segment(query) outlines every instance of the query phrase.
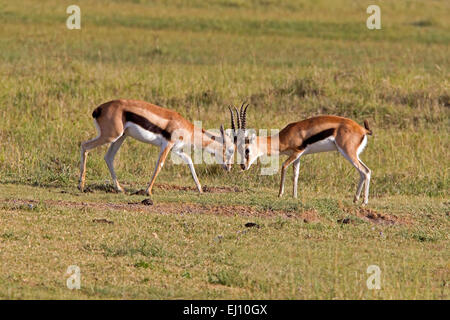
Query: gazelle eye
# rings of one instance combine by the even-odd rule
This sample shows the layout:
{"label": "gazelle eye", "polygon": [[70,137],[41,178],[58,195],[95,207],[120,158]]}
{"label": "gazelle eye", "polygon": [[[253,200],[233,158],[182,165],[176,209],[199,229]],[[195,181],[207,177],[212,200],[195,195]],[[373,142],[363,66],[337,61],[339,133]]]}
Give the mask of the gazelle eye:
{"label": "gazelle eye", "polygon": [[248,148],[245,150],[245,155],[249,155],[250,151]]}

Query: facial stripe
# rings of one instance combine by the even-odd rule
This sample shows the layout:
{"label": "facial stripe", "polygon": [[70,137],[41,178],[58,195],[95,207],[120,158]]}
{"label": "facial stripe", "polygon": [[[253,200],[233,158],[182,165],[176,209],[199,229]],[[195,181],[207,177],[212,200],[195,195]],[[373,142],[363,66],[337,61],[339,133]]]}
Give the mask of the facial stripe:
{"label": "facial stripe", "polygon": [[334,134],[335,130],[336,129],[332,128],[319,132],[319,133],[309,137],[310,138],[305,139],[302,144],[299,148],[299,150],[303,150],[304,149],[309,145],[325,139]]}
{"label": "facial stripe", "polygon": [[124,113],[126,122],[127,121],[132,122],[138,125],[144,129],[156,134],[161,134],[165,139],[170,140],[171,136],[171,134],[167,131],[152,123],[147,119],[144,117],[136,114],[132,112],[126,112]]}

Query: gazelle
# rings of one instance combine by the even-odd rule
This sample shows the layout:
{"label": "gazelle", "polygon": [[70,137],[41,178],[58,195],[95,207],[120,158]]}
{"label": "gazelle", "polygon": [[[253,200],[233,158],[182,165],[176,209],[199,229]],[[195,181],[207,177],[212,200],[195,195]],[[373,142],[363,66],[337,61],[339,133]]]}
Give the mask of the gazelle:
{"label": "gazelle", "polygon": [[[284,190],[285,173],[288,165],[293,164],[294,177],[293,194],[297,198],[297,188],[299,172],[300,159],[302,155],[332,151],[338,151],[359,171],[360,179],[354,199],[354,202],[358,201],[365,182],[365,191],[364,204],[368,204],[369,187],[371,174],[371,170],[360,160],[359,155],[367,145],[367,135],[373,135],[366,120],[364,120],[364,128],[349,118],[334,116],[317,116],[301,121],[289,124],[277,134],[269,137],[257,136],[253,133],[250,137],[246,128],[246,117],[248,105],[244,107],[244,103],[240,109],[240,114],[235,107],[238,127],[238,131],[234,140],[241,158],[241,170],[248,170],[258,157],[265,155],[276,155],[281,154],[290,156],[282,165],[280,189],[279,190],[279,197],[283,196]],[[235,131],[233,114],[230,108],[232,127]]]}
{"label": "gazelle", "polygon": [[[160,152],[152,178],[146,190],[146,195],[151,195],[154,183],[170,151],[178,155],[189,167],[198,191],[202,194],[202,189],[195,171],[194,165],[190,155],[183,151],[186,146],[192,146],[203,149],[207,152],[216,156],[216,160],[222,165],[225,170],[230,171],[234,153],[235,147],[232,141],[224,131],[223,125],[220,129],[221,136],[217,136],[202,129],[196,127],[177,112],[142,101],[130,100],[114,100],[103,104],[97,107],[92,114],[98,132],[98,136],[81,144],[81,163],[79,183],[79,189],[83,191],[85,182],[86,162],[88,151],[107,143],[111,144],[104,158],[110,172],[115,188],[118,192],[124,192],[117,179],[114,168],[114,157],[128,135],[140,141],[161,147]],[[194,139],[194,135],[201,138]]]}

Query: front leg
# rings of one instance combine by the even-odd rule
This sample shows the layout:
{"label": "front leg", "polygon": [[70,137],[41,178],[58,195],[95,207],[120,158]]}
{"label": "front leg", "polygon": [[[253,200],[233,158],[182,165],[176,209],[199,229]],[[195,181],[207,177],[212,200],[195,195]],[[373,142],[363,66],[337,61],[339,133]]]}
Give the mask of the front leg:
{"label": "front leg", "polygon": [[161,149],[156,165],[151,181],[146,191],[147,196],[148,195],[152,195],[152,189],[155,182],[157,176],[162,168],[167,157],[174,144],[172,142],[168,142],[165,147],[163,146],[162,145]]}
{"label": "front leg", "polygon": [[285,164],[283,164],[281,172],[281,178],[279,192],[278,197],[282,197],[282,196],[284,192],[285,173],[285,169],[286,169],[284,165]]}
{"label": "front leg", "polygon": [[178,151],[174,151],[189,167],[192,177],[194,181],[199,192],[199,193],[203,193],[203,191],[200,183],[196,174],[195,168],[192,160],[190,156],[184,152],[180,150],[181,151],[176,150]]}
{"label": "front leg", "polygon": [[301,154],[300,152],[295,152],[297,153],[294,153],[283,163],[281,173],[281,177],[280,188],[278,197],[282,197],[283,193],[284,193],[284,189],[285,175],[287,167],[292,163],[299,158]]}

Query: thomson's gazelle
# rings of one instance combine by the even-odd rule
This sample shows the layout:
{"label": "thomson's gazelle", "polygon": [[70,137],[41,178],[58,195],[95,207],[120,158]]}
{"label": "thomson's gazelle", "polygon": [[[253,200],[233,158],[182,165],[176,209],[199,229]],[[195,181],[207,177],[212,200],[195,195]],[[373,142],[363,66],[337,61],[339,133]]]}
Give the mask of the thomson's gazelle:
{"label": "thomson's gazelle", "polygon": [[[217,160],[228,172],[231,168],[235,148],[231,139],[226,135],[222,125],[220,130],[221,137],[196,127],[178,113],[143,101],[127,100],[114,100],[98,106],[92,113],[98,132],[98,137],[82,143],[81,148],[81,169],[79,183],[79,189],[83,191],[85,182],[86,162],[88,151],[92,149],[107,143],[111,144],[105,156],[105,160],[110,172],[116,190],[122,193],[123,189],[118,182],[114,169],[114,157],[127,136],[130,136],[140,141],[161,147],[160,152],[152,178],[146,190],[146,194],[151,195],[154,183],[170,151],[178,155],[189,167],[198,190],[201,194],[202,189],[197,177],[192,159],[184,150],[186,146],[193,146],[197,148],[202,148],[209,153],[214,154]],[[196,139],[193,137],[201,137]]]}
{"label": "thomson's gazelle", "polygon": [[[246,117],[247,107],[242,106],[239,114],[236,109],[238,126],[242,130],[238,131],[236,142],[238,151],[241,157],[241,170],[248,170],[258,157],[265,155],[271,155],[284,154],[289,156],[282,166],[279,196],[283,195],[286,168],[293,163],[294,177],[293,195],[297,198],[297,186],[299,173],[300,157],[307,154],[332,151],[338,151],[359,171],[360,179],[355,196],[354,201],[358,201],[365,182],[365,191],[364,204],[368,204],[369,187],[371,174],[371,170],[360,160],[359,155],[367,144],[367,136],[372,134],[367,121],[364,121],[364,128],[351,119],[335,116],[317,116],[301,121],[289,124],[276,135],[267,137],[251,135],[246,130]],[[233,123],[233,115],[230,119]]]}

